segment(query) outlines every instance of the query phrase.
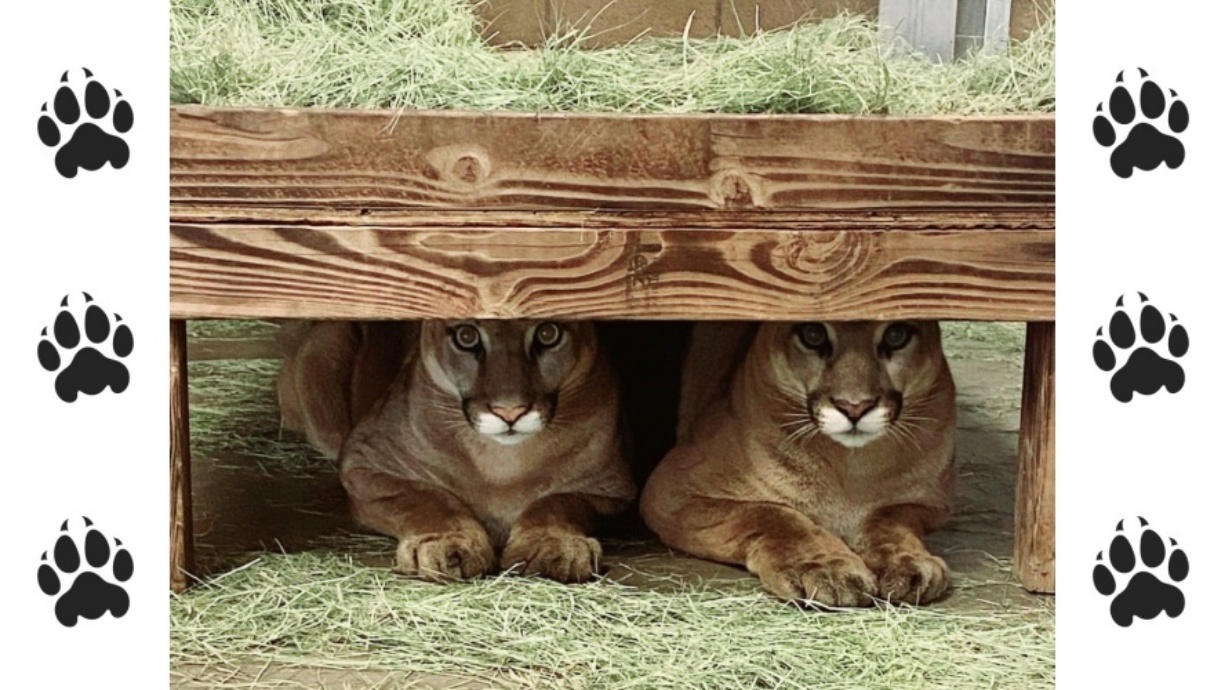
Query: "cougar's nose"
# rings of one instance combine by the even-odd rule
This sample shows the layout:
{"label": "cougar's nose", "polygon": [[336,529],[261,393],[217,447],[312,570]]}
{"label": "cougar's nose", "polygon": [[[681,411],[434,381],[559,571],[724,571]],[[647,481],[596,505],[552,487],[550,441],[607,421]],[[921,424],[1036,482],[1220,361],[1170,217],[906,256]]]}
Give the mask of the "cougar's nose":
{"label": "cougar's nose", "polygon": [[513,426],[515,422],[528,412],[528,407],[524,405],[506,406],[490,405],[491,412],[508,424]]}
{"label": "cougar's nose", "polygon": [[835,407],[845,415],[852,424],[856,423],[867,413],[877,406],[879,398],[854,402],[835,398],[832,402]]}

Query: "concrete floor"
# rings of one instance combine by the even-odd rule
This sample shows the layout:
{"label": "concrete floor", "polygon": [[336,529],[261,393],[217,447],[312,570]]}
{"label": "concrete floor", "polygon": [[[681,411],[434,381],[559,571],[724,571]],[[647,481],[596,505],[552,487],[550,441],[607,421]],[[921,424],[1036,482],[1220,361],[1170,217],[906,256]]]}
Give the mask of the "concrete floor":
{"label": "concrete floor", "polygon": [[[954,593],[935,605],[950,610],[970,611],[1052,607],[1053,597],[1024,593],[1010,573],[1014,494],[1021,377],[1021,325],[953,324],[945,326],[945,342],[959,393],[958,455],[959,475],[957,514],[946,528],[928,539],[932,551],[945,558],[954,574]],[[193,487],[197,556],[203,568],[215,571],[239,564],[251,550],[270,549],[292,551],[316,545],[320,538],[337,537],[356,531],[346,515],[346,499],[333,471],[326,470],[280,475],[257,468],[257,463],[232,453],[211,457],[193,453]],[[456,678],[406,678],[395,673],[349,672],[260,665],[250,667],[250,677],[291,687],[406,687],[413,683],[423,687],[481,687]],[[699,579],[704,576],[753,577],[741,570],[672,554],[658,545],[639,542],[607,548],[611,577],[634,579],[634,575],[622,565],[631,557],[635,568]],[[172,686],[186,688],[215,687],[221,680],[188,665],[172,668]],[[389,565],[394,544],[388,539],[387,557],[371,565]],[[196,390],[192,397],[197,400],[208,393]],[[237,346],[234,356],[243,357],[243,346]]]}

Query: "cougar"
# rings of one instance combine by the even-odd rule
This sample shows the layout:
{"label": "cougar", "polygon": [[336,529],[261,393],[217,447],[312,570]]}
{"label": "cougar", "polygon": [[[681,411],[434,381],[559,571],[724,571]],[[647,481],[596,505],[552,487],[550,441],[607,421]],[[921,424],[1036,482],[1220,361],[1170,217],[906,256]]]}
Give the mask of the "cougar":
{"label": "cougar", "polygon": [[359,523],[398,539],[396,570],[435,582],[472,578],[501,567],[565,582],[587,581],[601,569],[602,549],[592,534],[597,520],[627,511],[636,493],[623,452],[617,383],[590,322],[456,320],[409,323],[316,323],[295,333],[278,383],[285,426],[304,431],[313,444],[339,460],[341,479]]}
{"label": "cougar", "polygon": [[665,544],[706,559],[744,566],[775,596],[833,607],[867,605],[877,598],[924,604],[944,594],[951,580],[945,562],[928,551],[921,537],[944,524],[951,512],[954,478],[955,389],[935,321],[806,323],[698,324],[685,362],[676,445],[647,480],[641,503],[642,518]]}

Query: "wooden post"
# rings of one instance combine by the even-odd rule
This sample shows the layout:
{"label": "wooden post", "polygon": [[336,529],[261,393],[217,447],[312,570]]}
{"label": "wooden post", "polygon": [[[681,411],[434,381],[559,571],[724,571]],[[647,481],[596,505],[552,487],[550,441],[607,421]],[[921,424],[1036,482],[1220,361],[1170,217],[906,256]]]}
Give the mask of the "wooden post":
{"label": "wooden post", "polygon": [[1031,592],[1054,593],[1055,580],[1055,324],[1051,322],[1028,323],[1022,394],[1019,447],[1019,462],[1014,527],[1014,568],[1024,587]]}
{"label": "wooden post", "polygon": [[187,337],[185,320],[170,320],[170,476],[171,508],[170,533],[170,587],[175,593],[184,591],[188,587],[187,577],[193,566],[193,539],[191,497],[188,398]]}

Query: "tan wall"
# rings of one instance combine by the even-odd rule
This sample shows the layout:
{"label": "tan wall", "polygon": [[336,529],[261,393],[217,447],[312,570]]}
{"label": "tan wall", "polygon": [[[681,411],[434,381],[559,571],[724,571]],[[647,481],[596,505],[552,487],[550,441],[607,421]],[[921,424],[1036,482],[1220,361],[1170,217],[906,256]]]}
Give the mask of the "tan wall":
{"label": "tan wall", "polygon": [[[688,34],[695,37],[710,37],[716,35],[742,35],[741,29],[750,32],[757,26],[765,30],[785,27],[807,16],[817,19],[833,16],[843,10],[872,15],[877,14],[878,0],[487,0],[479,11],[486,22],[486,35],[497,45],[520,43],[534,47],[558,24],[589,28],[589,34],[596,34],[589,45],[602,46],[623,42],[643,32],[661,36],[678,36],[682,34],[692,12],[694,18]],[[1037,7],[1050,7],[1054,0],[1013,0],[1011,31],[1014,37],[1027,35],[1041,19]]]}
{"label": "tan wall", "polygon": [[1053,11],[1055,0],[1013,0],[1011,11],[1011,34],[1014,39],[1026,36],[1034,29],[1038,27]]}

